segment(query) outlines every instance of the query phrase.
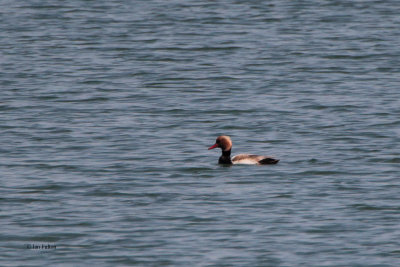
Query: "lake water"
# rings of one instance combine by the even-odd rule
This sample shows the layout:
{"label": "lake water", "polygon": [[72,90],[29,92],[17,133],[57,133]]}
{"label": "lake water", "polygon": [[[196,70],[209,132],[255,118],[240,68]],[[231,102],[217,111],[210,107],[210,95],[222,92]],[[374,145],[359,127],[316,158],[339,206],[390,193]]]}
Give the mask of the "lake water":
{"label": "lake water", "polygon": [[[0,31],[0,153],[1,197],[0,266],[245,266],[400,266],[400,15],[400,2],[396,0],[380,1],[319,1],[315,0],[295,1],[163,1],[159,0],[139,1],[5,1],[1,2]],[[221,134],[232,136],[233,154],[246,153],[273,155],[281,160],[278,165],[260,166],[239,165],[227,167],[217,165],[220,150],[207,150]]]}

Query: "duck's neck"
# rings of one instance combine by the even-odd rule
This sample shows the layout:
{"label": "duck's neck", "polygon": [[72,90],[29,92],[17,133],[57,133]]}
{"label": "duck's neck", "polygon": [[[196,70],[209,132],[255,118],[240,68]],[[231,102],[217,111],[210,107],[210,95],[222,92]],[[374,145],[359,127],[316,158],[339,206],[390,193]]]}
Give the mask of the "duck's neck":
{"label": "duck's neck", "polygon": [[228,151],[222,151],[222,155],[219,159],[219,164],[232,164],[231,157],[230,158],[231,153],[231,150],[226,150]]}

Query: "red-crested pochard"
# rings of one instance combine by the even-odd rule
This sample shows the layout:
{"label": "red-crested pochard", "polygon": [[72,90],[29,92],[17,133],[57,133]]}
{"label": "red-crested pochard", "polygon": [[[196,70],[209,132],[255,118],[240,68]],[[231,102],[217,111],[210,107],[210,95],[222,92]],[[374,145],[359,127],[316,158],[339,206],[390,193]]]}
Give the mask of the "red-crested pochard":
{"label": "red-crested pochard", "polygon": [[208,148],[208,150],[213,149],[219,147],[222,151],[222,155],[219,159],[218,164],[255,164],[259,165],[270,164],[277,164],[280,160],[267,156],[261,156],[249,154],[240,154],[235,156],[231,158],[230,156],[231,154],[232,142],[229,136],[220,136],[216,139],[216,143],[212,146]]}

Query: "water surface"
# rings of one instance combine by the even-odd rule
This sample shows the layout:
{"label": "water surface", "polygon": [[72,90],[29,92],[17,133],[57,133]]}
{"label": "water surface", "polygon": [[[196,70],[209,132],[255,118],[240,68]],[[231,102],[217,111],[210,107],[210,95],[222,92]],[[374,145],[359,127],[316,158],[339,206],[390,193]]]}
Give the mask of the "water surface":
{"label": "water surface", "polygon": [[[76,1],[3,1],[0,19],[0,82],[1,202],[0,261],[2,266],[85,266],[91,264],[102,266],[352,266],[400,266],[400,184],[399,180],[400,102],[399,84],[400,48],[400,4],[396,1],[168,1]],[[206,150],[220,134],[231,135],[234,153],[271,154],[282,160],[275,166],[240,166],[224,167],[217,164],[220,151]],[[56,245],[53,249],[33,249],[28,246]]]}

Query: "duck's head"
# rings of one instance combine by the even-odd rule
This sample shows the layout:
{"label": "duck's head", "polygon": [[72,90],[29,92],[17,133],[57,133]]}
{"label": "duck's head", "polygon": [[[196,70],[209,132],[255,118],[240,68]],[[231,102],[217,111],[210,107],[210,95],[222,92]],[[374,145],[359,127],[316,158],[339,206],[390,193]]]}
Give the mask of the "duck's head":
{"label": "duck's head", "polygon": [[208,150],[213,149],[218,147],[221,148],[222,151],[227,151],[231,150],[232,146],[232,142],[229,136],[220,136],[216,139],[216,143],[212,146],[208,148]]}

